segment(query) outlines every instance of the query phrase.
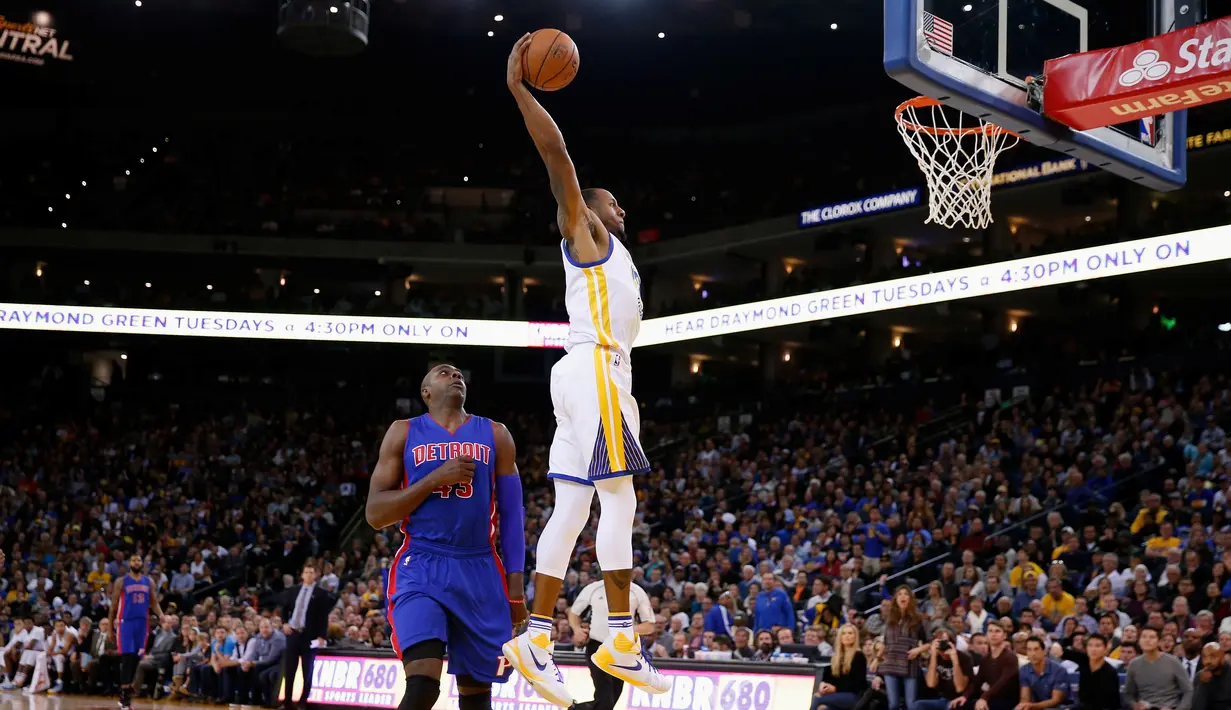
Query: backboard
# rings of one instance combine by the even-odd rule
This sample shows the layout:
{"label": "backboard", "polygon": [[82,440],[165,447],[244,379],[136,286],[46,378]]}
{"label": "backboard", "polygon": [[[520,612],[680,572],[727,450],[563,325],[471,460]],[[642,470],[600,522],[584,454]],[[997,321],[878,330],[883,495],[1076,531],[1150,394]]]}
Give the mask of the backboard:
{"label": "backboard", "polygon": [[1183,186],[1186,178],[1187,112],[1183,111],[1128,124],[1078,132],[1044,117],[1029,99],[1027,78],[1042,76],[1044,61],[1070,54],[1128,44],[1195,24],[1198,13],[1197,0],[885,0],[884,66],[890,76],[916,92],[1017,133],[1027,141],[1075,157],[1153,189],[1170,190]]}

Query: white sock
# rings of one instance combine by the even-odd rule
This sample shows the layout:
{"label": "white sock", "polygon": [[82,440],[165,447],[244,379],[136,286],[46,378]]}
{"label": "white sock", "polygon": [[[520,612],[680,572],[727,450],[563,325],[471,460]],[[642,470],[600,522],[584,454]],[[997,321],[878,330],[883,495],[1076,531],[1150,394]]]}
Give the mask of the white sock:
{"label": "white sock", "polygon": [[630,640],[634,638],[634,633],[632,629],[632,615],[627,614],[610,614],[608,618],[608,625],[613,637],[617,635],[622,634]]}
{"label": "white sock", "polygon": [[533,636],[540,634],[545,634],[550,640],[553,628],[553,620],[549,617],[542,616],[535,614],[531,614],[529,618],[527,631]]}

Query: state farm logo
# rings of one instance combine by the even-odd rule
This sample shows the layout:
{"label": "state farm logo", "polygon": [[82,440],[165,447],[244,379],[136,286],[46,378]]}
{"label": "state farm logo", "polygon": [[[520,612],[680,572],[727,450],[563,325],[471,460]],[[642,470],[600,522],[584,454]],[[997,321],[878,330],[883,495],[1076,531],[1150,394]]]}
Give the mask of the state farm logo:
{"label": "state farm logo", "polygon": [[1171,72],[1172,64],[1163,60],[1157,50],[1147,49],[1138,54],[1133,62],[1134,66],[1120,74],[1119,83],[1126,87],[1132,87],[1146,80],[1154,81],[1165,77]]}

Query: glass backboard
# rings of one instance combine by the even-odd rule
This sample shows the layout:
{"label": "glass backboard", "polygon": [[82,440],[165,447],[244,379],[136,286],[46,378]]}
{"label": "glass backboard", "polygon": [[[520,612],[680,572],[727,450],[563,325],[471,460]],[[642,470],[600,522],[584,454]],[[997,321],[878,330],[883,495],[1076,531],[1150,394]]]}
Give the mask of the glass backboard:
{"label": "glass backboard", "polygon": [[1079,132],[1044,117],[1028,99],[1028,78],[1042,76],[1044,61],[1071,54],[1129,44],[1193,24],[1198,14],[1194,0],[885,0],[885,69],[891,76],[914,91],[1020,134],[1025,140],[1072,156],[1155,189],[1168,190],[1183,186],[1186,176],[1185,147],[1187,135],[1186,113],[1181,111],[1150,120]]}

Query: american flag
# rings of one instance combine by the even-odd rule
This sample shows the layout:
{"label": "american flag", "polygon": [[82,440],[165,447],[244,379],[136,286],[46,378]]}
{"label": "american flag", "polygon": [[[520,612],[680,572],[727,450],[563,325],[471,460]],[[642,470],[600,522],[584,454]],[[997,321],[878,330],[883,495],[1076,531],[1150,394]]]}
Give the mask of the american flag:
{"label": "american flag", "polygon": [[923,14],[923,34],[933,48],[938,51],[951,56],[953,52],[954,26],[949,22],[926,11]]}

